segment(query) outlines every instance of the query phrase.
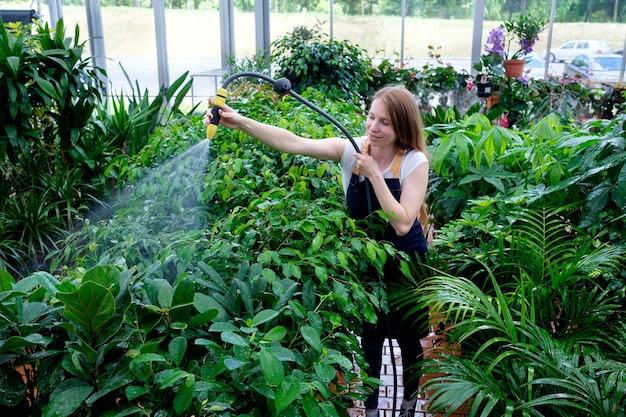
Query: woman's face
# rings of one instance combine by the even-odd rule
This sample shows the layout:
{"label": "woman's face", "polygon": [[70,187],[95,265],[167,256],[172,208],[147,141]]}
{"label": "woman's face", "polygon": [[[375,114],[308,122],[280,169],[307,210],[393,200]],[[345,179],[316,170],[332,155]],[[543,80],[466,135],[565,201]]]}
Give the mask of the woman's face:
{"label": "woman's face", "polygon": [[375,100],[372,104],[366,120],[366,134],[371,145],[380,147],[391,146],[395,145],[397,137],[395,130],[392,126],[386,106],[379,100]]}

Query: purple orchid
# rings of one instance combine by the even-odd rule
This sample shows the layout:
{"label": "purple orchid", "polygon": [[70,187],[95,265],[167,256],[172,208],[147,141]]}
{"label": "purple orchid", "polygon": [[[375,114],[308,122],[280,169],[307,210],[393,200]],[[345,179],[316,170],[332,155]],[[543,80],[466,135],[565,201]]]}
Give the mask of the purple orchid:
{"label": "purple orchid", "polygon": [[503,27],[496,27],[490,31],[484,47],[486,52],[495,54],[499,55],[503,55],[504,51],[505,35],[505,31]]}

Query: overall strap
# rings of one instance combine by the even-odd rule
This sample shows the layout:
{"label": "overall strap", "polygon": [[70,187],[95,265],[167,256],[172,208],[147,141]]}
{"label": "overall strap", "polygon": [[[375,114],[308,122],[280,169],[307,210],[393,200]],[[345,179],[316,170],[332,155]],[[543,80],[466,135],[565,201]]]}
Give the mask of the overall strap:
{"label": "overall strap", "polygon": [[[398,148],[392,164],[390,168],[390,171],[395,179],[400,177],[400,172],[402,160],[405,152],[403,149]],[[363,144],[362,148],[362,152],[368,153],[370,145],[368,139],[366,139]],[[353,170],[354,174],[359,175],[358,169],[356,168]]]}

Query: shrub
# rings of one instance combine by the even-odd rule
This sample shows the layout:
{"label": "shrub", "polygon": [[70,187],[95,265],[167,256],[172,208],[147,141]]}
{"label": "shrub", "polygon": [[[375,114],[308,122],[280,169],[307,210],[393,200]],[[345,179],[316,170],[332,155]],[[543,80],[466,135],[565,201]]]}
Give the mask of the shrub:
{"label": "shrub", "polygon": [[[83,57],[84,43],[79,43],[79,31],[77,26],[73,38],[65,38],[65,24],[60,19],[54,31],[47,24],[31,31],[30,26],[12,32],[0,25],[0,92],[5,99],[0,106],[0,211],[4,220],[0,225],[0,264],[20,277],[34,270],[46,270],[48,266],[47,256],[59,247],[56,243],[80,224],[80,217],[86,209],[100,206],[110,184],[107,179],[116,180],[117,171],[108,167],[114,158],[116,163],[138,153],[158,125],[167,123],[182,115],[179,106],[191,85],[184,74],[159,96],[150,101],[147,90],[141,97],[138,84],[131,97],[124,94],[111,99],[112,111],[108,108],[104,94],[103,69],[92,67],[91,60]],[[111,177],[105,179],[106,168]]]}
{"label": "shrub", "polygon": [[346,41],[339,41],[332,39],[326,39],[327,34],[319,34],[319,25],[311,29],[303,27],[297,27],[290,33],[272,42],[272,49],[271,59],[278,67],[277,74],[290,80],[294,91],[301,92],[311,87],[334,98],[340,98],[355,103],[361,102],[368,94],[367,78],[371,60],[367,57],[366,51]]}

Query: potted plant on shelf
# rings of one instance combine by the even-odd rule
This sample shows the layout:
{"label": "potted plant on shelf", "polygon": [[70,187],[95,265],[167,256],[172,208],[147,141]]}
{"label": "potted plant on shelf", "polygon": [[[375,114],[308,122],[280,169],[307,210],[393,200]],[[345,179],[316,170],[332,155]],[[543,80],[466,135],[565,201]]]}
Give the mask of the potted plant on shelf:
{"label": "potted plant on shelf", "polygon": [[[539,38],[539,34],[546,28],[548,23],[546,19],[532,17],[529,13],[507,21],[500,26],[491,30],[485,45],[485,49],[489,54],[501,56],[506,75],[510,77],[518,77],[522,76],[525,61],[524,57],[532,52],[534,46]],[[520,47],[511,53],[511,47],[512,43],[516,44]]]}
{"label": "potted plant on shelf", "polygon": [[477,73],[466,80],[467,91],[473,91],[476,87],[476,93],[479,98],[488,98],[498,93],[498,80],[503,74],[500,55],[490,54],[488,55],[484,55],[479,62],[473,65],[473,68]]}
{"label": "potted plant on shelf", "polygon": [[495,90],[494,89],[494,85],[488,75],[479,73],[475,76],[471,76],[466,79],[466,87],[468,92],[472,92],[475,86],[476,88],[476,92],[477,96],[481,98],[485,98],[491,96]]}

